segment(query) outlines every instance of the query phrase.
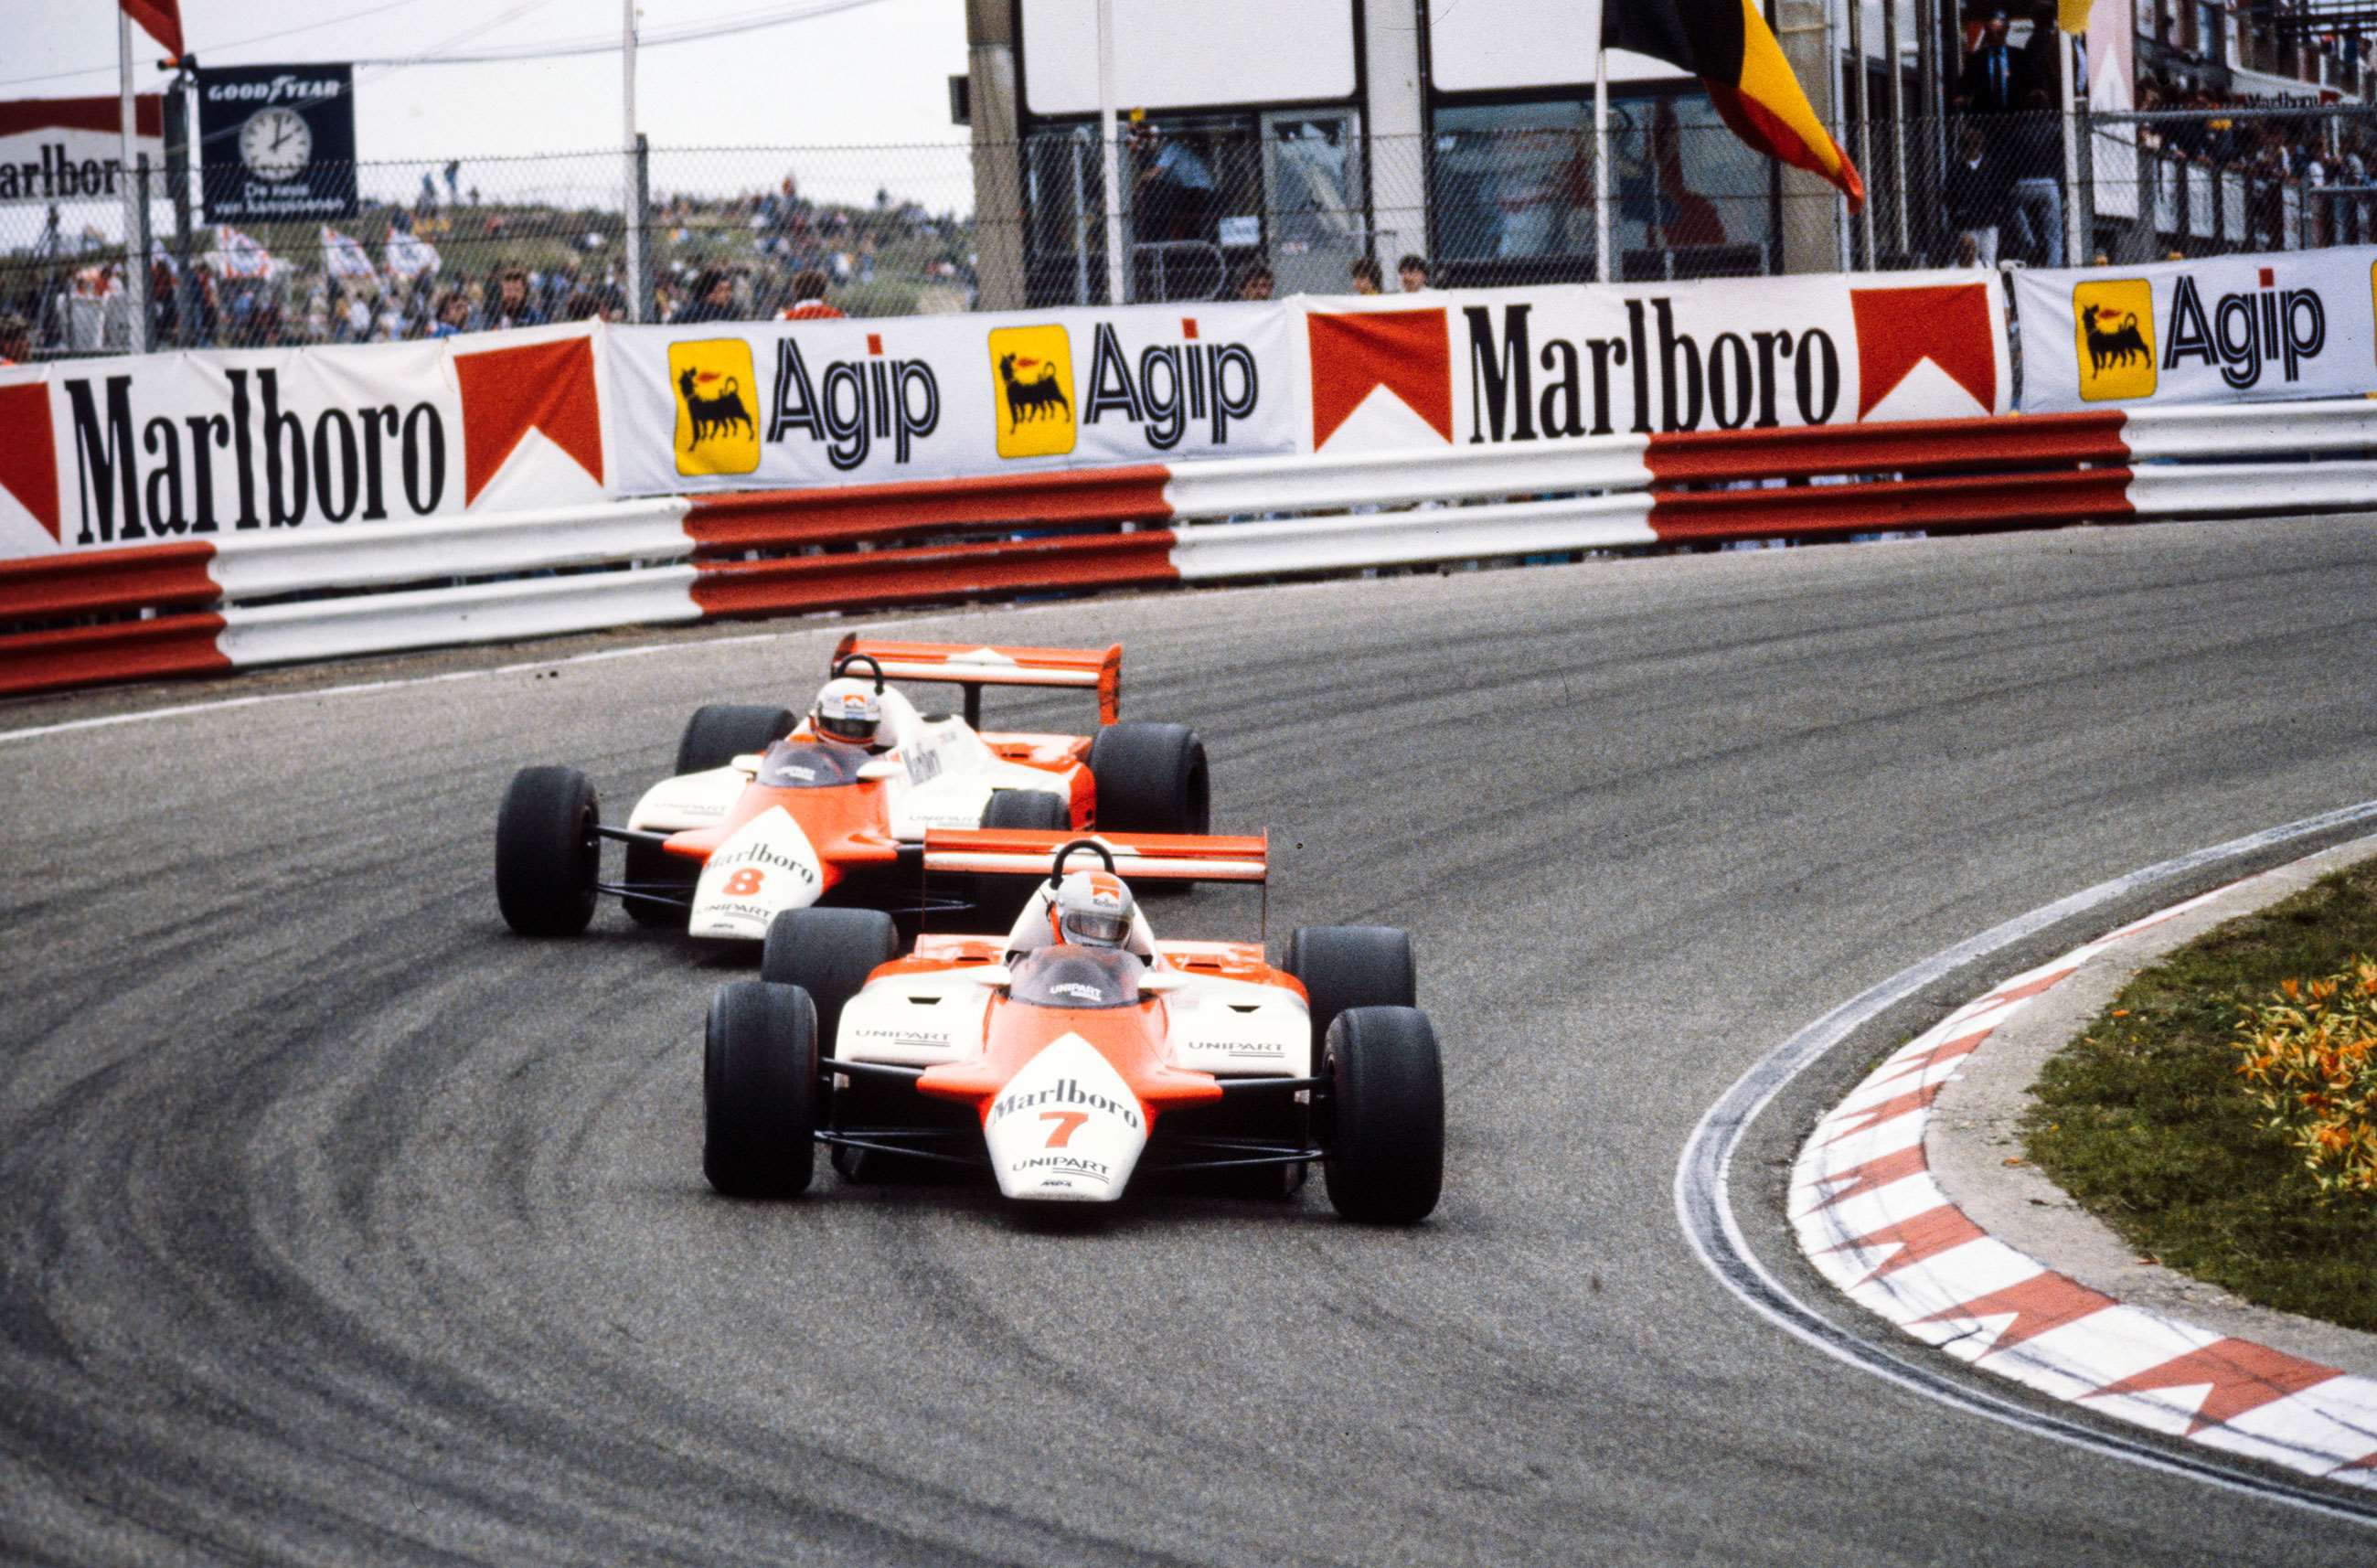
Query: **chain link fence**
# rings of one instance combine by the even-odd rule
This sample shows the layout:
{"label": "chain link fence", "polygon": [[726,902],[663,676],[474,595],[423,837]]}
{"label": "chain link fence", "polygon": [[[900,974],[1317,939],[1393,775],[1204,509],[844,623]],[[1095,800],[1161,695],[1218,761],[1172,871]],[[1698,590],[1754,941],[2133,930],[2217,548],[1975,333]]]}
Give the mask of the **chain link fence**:
{"label": "chain link fence", "polygon": [[[2057,265],[2074,264],[2364,243],[2377,239],[2377,110],[2366,105],[2084,115],[2072,126],[2082,178],[2066,180],[2063,118],[2049,113],[1873,124],[1867,213],[1852,218],[1830,186],[1762,160],[1726,131],[1703,99],[1686,95],[1615,101],[1604,177],[1587,104],[1440,107],[1427,137],[1359,137],[1349,111],[1266,114],[1259,125],[1133,126],[1117,148],[1118,223],[1108,249],[1102,147],[1087,129],[1043,131],[1019,142],[881,147],[672,149],[357,165],[358,214],[333,223],[209,224],[205,194],[149,178],[150,346],[226,347],[397,341],[566,319],[747,320],[831,311],[856,317],[1105,303],[1117,271],[1127,299],[1173,301],[1593,281],[1607,224],[1613,278],[1626,281],[1928,266]],[[91,201],[0,206],[0,316],[18,319],[0,358],[118,352],[134,337],[122,276],[124,205]],[[629,265],[631,210],[641,267]]]}

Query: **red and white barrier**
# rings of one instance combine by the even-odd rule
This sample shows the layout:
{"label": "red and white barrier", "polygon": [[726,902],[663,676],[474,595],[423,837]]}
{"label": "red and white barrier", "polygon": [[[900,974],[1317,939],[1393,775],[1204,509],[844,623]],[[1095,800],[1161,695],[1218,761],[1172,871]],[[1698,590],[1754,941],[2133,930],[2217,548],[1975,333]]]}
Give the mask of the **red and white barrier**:
{"label": "red and white barrier", "polygon": [[2377,509],[2377,403],[2358,401],[1628,437],[1387,454],[1295,456],[695,497],[277,533],[2,562],[0,695],[460,642],[505,640],[618,626],[1320,574],[1380,567],[1763,538],[1815,540],[1888,531],[1960,532],[2122,521]]}

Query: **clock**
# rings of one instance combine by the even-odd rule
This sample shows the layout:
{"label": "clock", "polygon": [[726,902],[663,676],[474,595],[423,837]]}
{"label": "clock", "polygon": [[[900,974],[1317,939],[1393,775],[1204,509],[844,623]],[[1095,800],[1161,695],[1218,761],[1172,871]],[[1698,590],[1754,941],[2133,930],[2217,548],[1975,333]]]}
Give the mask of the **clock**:
{"label": "clock", "polygon": [[245,122],[238,136],[241,157],[247,169],[259,178],[278,182],[293,179],[305,168],[312,156],[312,132],[305,119],[292,108],[271,107],[258,111]]}

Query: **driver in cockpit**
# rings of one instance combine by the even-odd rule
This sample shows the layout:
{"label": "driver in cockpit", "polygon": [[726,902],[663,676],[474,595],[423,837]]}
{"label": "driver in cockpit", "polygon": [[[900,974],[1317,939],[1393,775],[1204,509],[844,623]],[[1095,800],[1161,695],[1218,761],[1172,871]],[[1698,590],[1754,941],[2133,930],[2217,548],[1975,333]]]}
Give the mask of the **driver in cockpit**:
{"label": "driver in cockpit", "polygon": [[1049,904],[1049,919],[1057,943],[1105,949],[1126,949],[1133,928],[1135,906],[1132,893],[1119,877],[1107,870],[1083,870],[1067,874]]}
{"label": "driver in cockpit", "polygon": [[872,683],[859,678],[842,676],[831,679],[822,687],[808,717],[810,730],[818,740],[865,748],[871,756],[890,749],[895,743],[884,731],[884,706]]}

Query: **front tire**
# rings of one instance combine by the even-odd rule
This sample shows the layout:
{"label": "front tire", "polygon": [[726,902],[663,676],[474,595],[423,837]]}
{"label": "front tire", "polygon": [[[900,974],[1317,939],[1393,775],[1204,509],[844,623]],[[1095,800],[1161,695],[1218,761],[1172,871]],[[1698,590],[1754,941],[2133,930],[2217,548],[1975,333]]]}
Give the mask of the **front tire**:
{"label": "front tire", "polygon": [[818,1081],[816,1010],[809,997],[796,987],[747,981],[729,984],[716,993],[709,1013],[705,1037],[703,1170],[711,1186],[722,1195],[752,1198],[788,1198],[805,1191],[812,1181]]}
{"label": "front tire", "polygon": [[814,1009],[819,1053],[833,1055],[843,1006],[863,987],[873,969],[898,957],[900,945],[894,917],[883,912],[863,908],[809,908],[782,911],[770,922],[759,970],[764,982],[799,987],[808,995]]}
{"label": "front tire", "polygon": [[1423,1219],[1437,1206],[1441,1191],[1444,1123],[1440,1057],[1430,1022],[1417,1008],[1368,1006],[1340,1013],[1328,1036],[1330,1092],[1322,1165],[1328,1197],[1341,1216],[1359,1222],[1409,1225]]}
{"label": "front tire", "polygon": [[1202,741],[1187,725],[1165,724],[1117,724],[1102,728],[1093,739],[1089,761],[1096,790],[1096,827],[1103,832],[1132,832],[1200,835],[1211,832],[1210,774]]}
{"label": "front tire", "polygon": [[790,710],[764,705],[707,704],[697,711],[682,733],[675,768],[677,776],[726,766],[735,757],[764,751],[769,743],[787,736],[795,724]]}
{"label": "front tire", "polygon": [[496,822],[496,880],[499,907],[508,927],[524,936],[570,937],[585,930],[596,904],[599,867],[599,807],[594,788],[582,772],[566,767],[531,767],[516,773],[506,792]]}

